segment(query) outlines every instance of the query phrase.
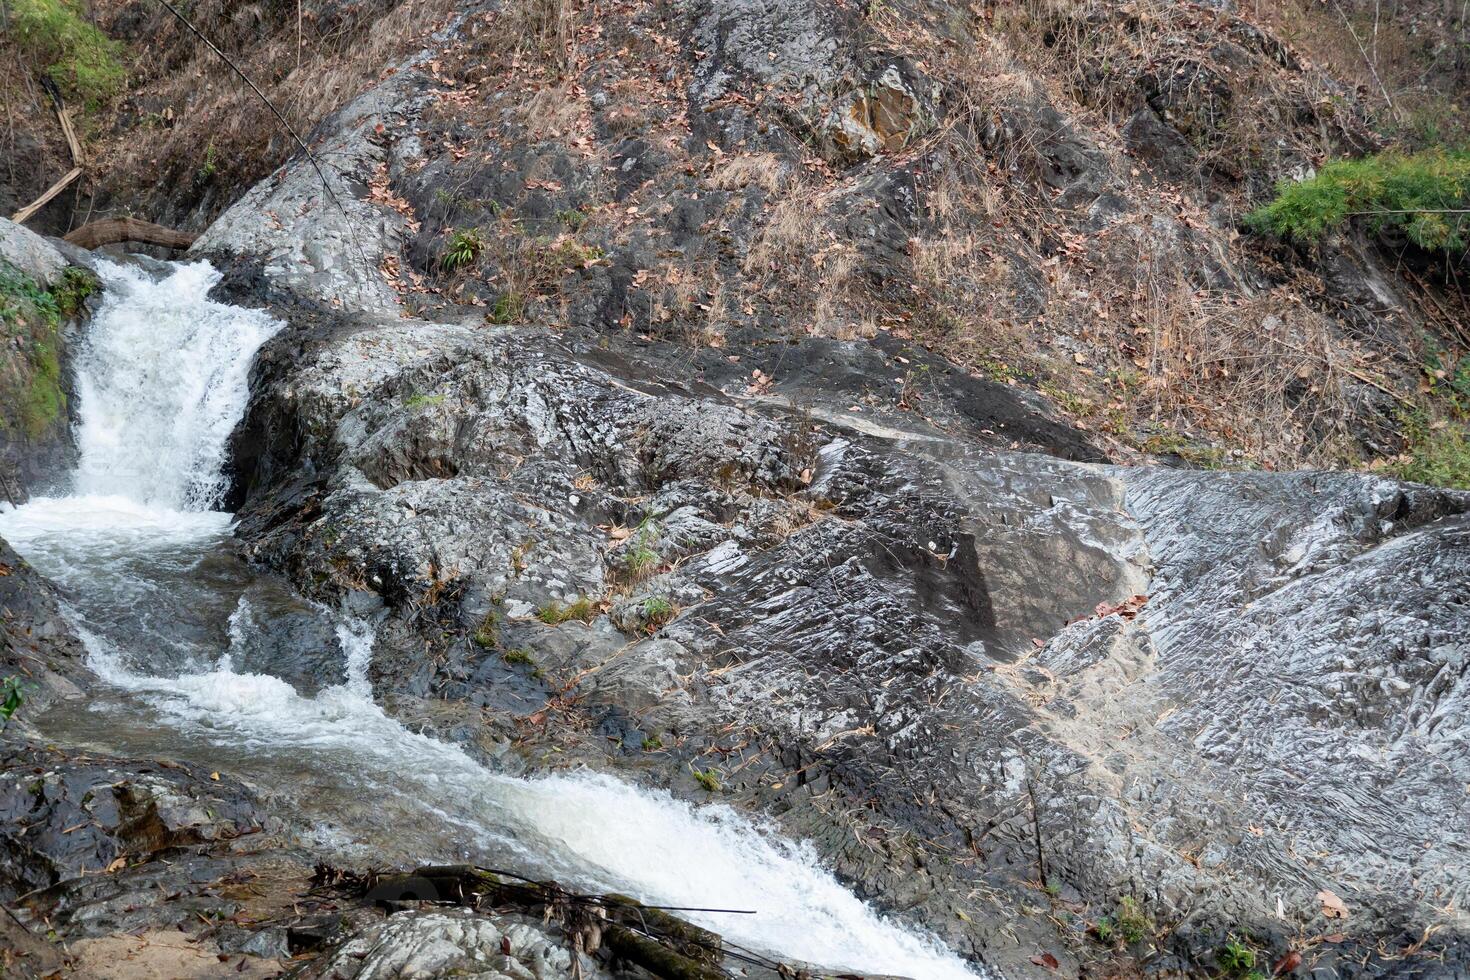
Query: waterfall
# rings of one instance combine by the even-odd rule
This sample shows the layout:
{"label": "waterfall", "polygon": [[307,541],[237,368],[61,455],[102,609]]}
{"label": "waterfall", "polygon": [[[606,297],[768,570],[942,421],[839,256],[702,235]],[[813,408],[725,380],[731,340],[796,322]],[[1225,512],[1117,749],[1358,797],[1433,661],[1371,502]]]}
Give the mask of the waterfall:
{"label": "waterfall", "polygon": [[76,360],[76,392],[81,411],[77,437],[80,461],[74,484],[75,495],[121,497],[143,504],[183,511],[203,511],[217,505],[225,489],[223,472],[229,436],[244,412],[249,368],[256,352],[282,325],[267,314],[211,302],[206,294],[221,276],[206,262],[179,265],[158,282],[134,267],[102,262],[98,270],[106,287],[103,302]]}
{"label": "waterfall", "polygon": [[[370,625],[332,613],[346,680],[307,697],[279,676],[238,671],[242,649],[264,613],[247,598],[251,573],[228,553],[229,515],[208,510],[220,502],[229,434],[245,412],[250,361],[280,325],[264,314],[210,302],[206,294],[219,275],[205,263],[176,266],[161,280],[124,266],[102,264],[107,295],[77,360],[80,459],[71,494],[0,511],[0,532],[42,571],[67,584],[77,596],[77,626],[98,677],[149,714],[130,729],[154,740],[145,749],[213,760],[225,755],[243,778],[282,789],[301,779],[341,789],[330,801],[299,801],[340,840],[352,841],[362,805],[392,810],[402,832],[432,828],[421,858],[428,861],[490,853],[515,855],[526,869],[593,890],[617,890],[656,904],[750,909],[753,915],[692,914],[692,918],[743,947],[850,970],[903,974],[927,980],[972,980],[980,975],[932,937],[885,919],[838,882],[809,846],[785,840],[772,828],[722,805],[698,807],[603,774],[573,773],[518,779],[486,768],[458,747],[409,730],[375,704],[367,674],[374,638]],[[87,725],[123,738],[117,706]]]}

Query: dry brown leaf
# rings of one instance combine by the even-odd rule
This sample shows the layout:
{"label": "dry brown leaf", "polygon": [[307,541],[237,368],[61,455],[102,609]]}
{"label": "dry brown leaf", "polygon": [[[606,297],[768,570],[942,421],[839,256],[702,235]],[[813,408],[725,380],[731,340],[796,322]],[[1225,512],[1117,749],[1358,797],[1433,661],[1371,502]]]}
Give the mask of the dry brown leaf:
{"label": "dry brown leaf", "polygon": [[1322,905],[1322,912],[1325,917],[1339,919],[1346,918],[1349,913],[1347,908],[1340,897],[1330,890],[1324,888],[1315,895]]}

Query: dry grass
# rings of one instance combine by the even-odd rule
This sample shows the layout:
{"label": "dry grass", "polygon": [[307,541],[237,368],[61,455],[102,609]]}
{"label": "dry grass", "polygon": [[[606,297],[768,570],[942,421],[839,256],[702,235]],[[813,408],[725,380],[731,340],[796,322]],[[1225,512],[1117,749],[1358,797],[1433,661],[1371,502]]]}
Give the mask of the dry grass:
{"label": "dry grass", "polygon": [[832,207],[831,198],[842,190],[821,191],[798,184],[768,207],[766,220],[745,255],[743,267],[755,292],[783,311],[794,327],[809,335],[847,340],[875,335],[883,302],[871,289],[858,248],[853,242],[839,239],[822,225],[817,216]]}
{"label": "dry grass", "polygon": [[743,153],[721,159],[709,177],[710,185],[721,190],[732,191],[755,187],[770,195],[783,192],[797,182],[791,166],[772,153]]}
{"label": "dry grass", "polygon": [[[206,218],[229,202],[230,195],[265,175],[296,149],[267,108],[241,84],[220,59],[168,21],[160,19],[150,47],[140,56],[163,69],[137,75],[144,81],[129,93],[131,103],[166,107],[144,117],[142,133],[137,127],[91,147],[99,164],[95,180],[121,197],[138,197],[147,186],[165,186],[177,205],[179,186],[192,187],[197,196],[208,201]],[[270,25],[230,16],[230,5],[214,0],[193,5],[189,14],[257,83],[298,132],[305,134],[322,117],[378,82],[385,67],[418,50],[424,37],[445,21],[454,8],[453,0],[417,0],[364,7],[357,19],[307,28],[299,66],[294,20]],[[113,0],[105,5],[104,17],[125,6]]]}

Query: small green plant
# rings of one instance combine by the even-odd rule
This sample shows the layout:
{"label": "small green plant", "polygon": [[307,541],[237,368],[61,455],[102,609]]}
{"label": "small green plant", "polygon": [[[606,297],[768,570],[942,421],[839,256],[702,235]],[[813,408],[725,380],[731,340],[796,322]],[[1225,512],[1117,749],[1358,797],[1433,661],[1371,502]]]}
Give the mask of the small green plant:
{"label": "small green plant", "polygon": [[26,58],[49,75],[69,98],[81,100],[93,107],[114,97],[121,91],[126,74],[121,60],[123,49],[120,43],[108,37],[84,19],[76,3],[63,0],[10,0],[8,34]]}
{"label": "small green plant", "polygon": [[1437,148],[1413,154],[1389,152],[1353,160],[1340,160],[1325,164],[1313,178],[1279,184],[1274,200],[1245,217],[1246,225],[1257,230],[1302,240],[1314,240],[1358,217],[1373,234],[1389,229],[1401,230],[1411,242],[1427,250],[1458,252],[1465,250],[1470,217],[1470,151]]}
{"label": "small green plant", "polygon": [[208,183],[217,173],[218,169],[213,142],[211,141],[206,145],[204,159],[195,176],[195,183],[201,185]]}
{"label": "small green plant", "polygon": [[1232,977],[1247,974],[1256,966],[1256,952],[1232,936],[1226,942],[1217,952],[1216,961],[1221,970]]}
{"label": "small green plant", "polygon": [[504,653],[503,658],[506,663],[534,666],[535,662],[530,653],[524,649],[517,648]]}
{"label": "small green plant", "polygon": [[1113,941],[1115,931],[1111,917],[1103,916],[1093,924],[1091,931],[1100,943],[1111,945]]}
{"label": "small green plant", "polygon": [[438,405],[445,400],[445,394],[425,395],[418,392],[404,400],[404,406],[409,409],[415,409]]}
{"label": "small green plant", "polygon": [[641,610],[641,618],[644,629],[650,633],[654,632],[673,619],[678,611],[675,606],[666,596],[658,595],[644,599]]}
{"label": "small green plant", "polygon": [[572,602],[565,604],[557,600],[553,600],[537,610],[536,617],[543,623],[549,626],[557,626],[570,621],[590,622],[597,615],[597,606],[590,597],[582,596]]}
{"label": "small green plant", "polygon": [[1118,933],[1126,944],[1131,945],[1142,941],[1153,929],[1152,923],[1147,916],[1143,914],[1136,900],[1130,897],[1124,897],[1121,901],[1114,920]]}
{"label": "small green plant", "polygon": [[499,629],[502,618],[498,610],[493,609],[484,616],[474,632],[472,639],[478,646],[488,649],[492,649],[499,645]]}
{"label": "small green plant", "polygon": [[25,699],[21,680],[17,677],[8,675],[0,685],[0,731],[4,730]]}
{"label": "small green plant", "polygon": [[642,739],[641,746],[642,751],[647,752],[657,751],[663,748],[663,743],[660,736],[656,735],[650,737],[646,736]]}
{"label": "small green plant", "polygon": [[68,319],[76,316],[82,309],[87,299],[101,290],[101,284],[97,277],[88,270],[75,265],[64,269],[57,283],[51,288],[50,293],[60,315]]}
{"label": "small green plant", "polygon": [[1044,886],[1043,890],[1049,897],[1056,898],[1060,893],[1061,887],[1058,883],[1052,882]]}
{"label": "small green plant", "polygon": [[660,537],[660,528],[649,517],[645,517],[638,525],[633,538],[623,556],[622,563],[631,578],[636,581],[646,577],[661,564],[662,559],[656,548]]}
{"label": "small green plant", "polygon": [[719,792],[721,788],[718,771],[713,768],[702,770],[691,766],[691,772],[696,782],[706,791],[712,793]]}
{"label": "small green plant", "polygon": [[519,322],[525,318],[525,302],[519,293],[513,290],[509,290],[498,295],[487,316],[489,322],[499,325],[505,325]]}
{"label": "small green plant", "polygon": [[478,229],[471,228],[457,231],[450,237],[440,258],[440,264],[446,271],[453,272],[470,265],[479,259],[485,248],[485,241]]}
{"label": "small green plant", "polygon": [[556,220],[573,232],[580,230],[588,218],[588,213],[579,209],[563,209],[556,212]]}

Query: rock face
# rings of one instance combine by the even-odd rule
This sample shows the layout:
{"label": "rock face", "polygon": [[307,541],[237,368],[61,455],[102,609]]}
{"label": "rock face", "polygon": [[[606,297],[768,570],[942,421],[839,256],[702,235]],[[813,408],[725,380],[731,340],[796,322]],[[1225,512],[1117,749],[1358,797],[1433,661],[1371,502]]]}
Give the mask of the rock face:
{"label": "rock face", "polygon": [[[1036,945],[1085,963],[1101,953],[1083,931],[1101,918],[1141,917],[1135,938],[1201,965],[1233,934],[1280,955],[1301,935],[1337,935],[1311,951],[1346,970],[1378,943],[1407,946],[1433,925],[1435,953],[1460,949],[1467,854],[1458,827],[1470,765],[1466,752],[1470,496],[1348,474],[1210,473],[1097,465],[984,445],[980,431],[951,435],[901,409],[849,412],[839,366],[867,345],[827,345],[785,384],[795,411],[767,393],[677,381],[689,368],[661,345],[571,345],[534,330],[408,320],[343,322],[300,317],[265,350],[241,443],[257,447],[244,475],[240,533],[247,554],[283,570],[312,596],[387,607],[373,669],[378,694],[399,713],[502,759],[555,743],[568,759],[622,767],[696,798],[714,786],[810,840],[867,897],[908,914],[977,956],[1024,973]],[[1021,911],[1053,901],[1076,917],[1060,932]],[[961,404],[965,383],[936,382],[936,403]],[[1078,453],[1076,437],[1056,435],[1053,453]],[[1037,448],[1049,423],[1031,416]],[[690,767],[716,776],[703,790]]]}

